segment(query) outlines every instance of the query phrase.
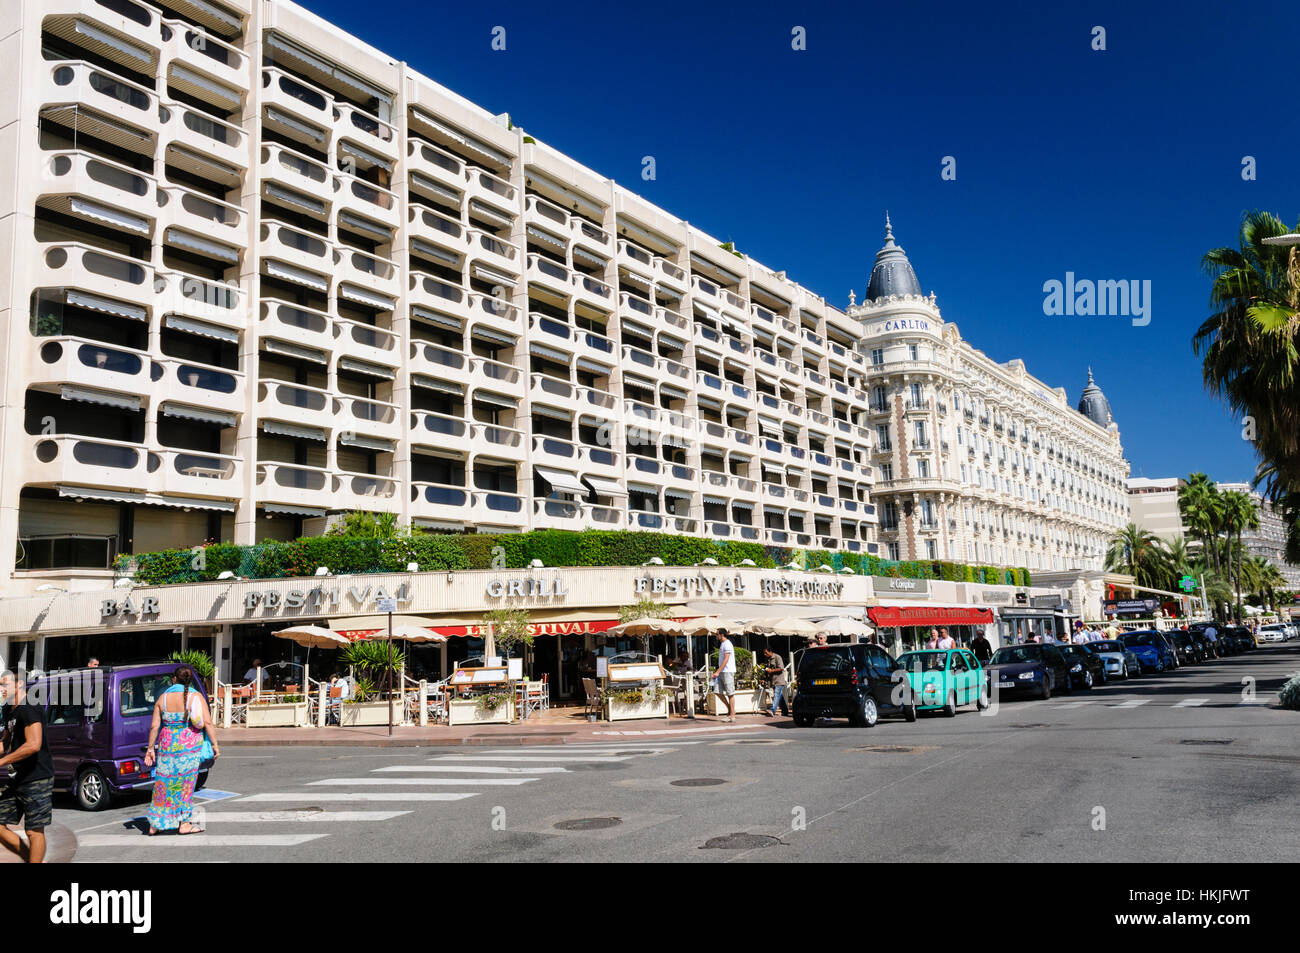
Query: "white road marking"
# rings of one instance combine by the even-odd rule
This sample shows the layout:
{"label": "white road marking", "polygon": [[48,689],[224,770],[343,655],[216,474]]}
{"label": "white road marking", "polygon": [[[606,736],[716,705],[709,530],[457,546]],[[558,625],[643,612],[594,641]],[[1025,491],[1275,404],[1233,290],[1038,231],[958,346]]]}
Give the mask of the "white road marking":
{"label": "white road marking", "polygon": [[397,785],[408,784],[431,785],[501,785],[518,786],[538,779],[532,777],[518,778],[384,778],[360,777],[362,778],[334,778],[308,782],[309,786],[350,785]]}
{"label": "white road marking", "polygon": [[300,845],[328,835],[323,834],[267,835],[216,835],[204,833],[189,835],[167,835],[161,834],[151,837],[141,834],[93,834],[78,839],[78,848],[140,846],[161,849],[177,849],[189,846],[208,847],[221,846],[268,847],[288,847]]}
{"label": "white road marking", "polygon": [[236,811],[206,812],[202,818],[202,824],[225,823],[278,822],[340,823],[382,821],[411,813],[411,811],[325,811],[298,810],[294,811],[256,811],[240,812]]}
{"label": "white road marking", "polygon": [[560,766],[537,766],[521,767],[447,764],[439,765],[389,766],[373,769],[375,773],[382,772],[392,773],[409,772],[475,773],[502,774],[568,773],[570,769]]}
{"label": "white road marking", "polygon": [[1064,710],[1075,709],[1089,705],[1094,704],[1094,701],[1084,700],[1082,701],[1075,701],[1053,706],[1057,710]]}
{"label": "white road marking", "polygon": [[454,801],[479,796],[477,792],[329,792],[310,791],[299,793],[286,793],[282,792],[255,794],[244,798],[241,803],[253,801],[266,802],[300,802],[304,801],[339,802],[411,802]]}
{"label": "white road marking", "polygon": [[629,760],[629,756],[574,756],[558,755],[554,756],[532,755],[493,755],[476,753],[463,755],[444,755],[430,759],[435,762],[473,760],[516,762],[557,762],[580,763],[616,762]]}
{"label": "white road marking", "polygon": [[675,729],[621,730],[593,731],[593,736],[654,736],[680,734],[695,734],[766,728],[766,724],[746,724],[742,725],[719,725],[706,727]]}
{"label": "white road marking", "polygon": [[1133,709],[1148,704],[1151,699],[1136,699],[1123,702],[1118,704],[1110,705],[1108,707],[1119,709]]}
{"label": "white road marking", "polygon": [[1207,703],[1211,700],[1207,698],[1187,698],[1170,707],[1177,708],[1198,707]]}

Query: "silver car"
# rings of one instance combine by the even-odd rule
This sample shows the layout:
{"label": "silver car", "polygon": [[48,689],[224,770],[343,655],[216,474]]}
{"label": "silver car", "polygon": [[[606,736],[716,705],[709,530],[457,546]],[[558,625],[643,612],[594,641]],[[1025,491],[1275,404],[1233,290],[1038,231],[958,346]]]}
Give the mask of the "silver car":
{"label": "silver car", "polygon": [[1094,653],[1102,659],[1107,677],[1125,679],[1138,676],[1141,672],[1141,664],[1135,653],[1118,641],[1095,641],[1081,644],[1081,647]]}

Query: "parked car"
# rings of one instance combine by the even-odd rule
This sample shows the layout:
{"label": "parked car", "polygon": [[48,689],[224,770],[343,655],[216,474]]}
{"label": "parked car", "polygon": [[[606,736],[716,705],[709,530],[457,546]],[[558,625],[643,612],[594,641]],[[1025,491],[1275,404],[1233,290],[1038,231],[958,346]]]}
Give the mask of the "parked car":
{"label": "parked car", "polygon": [[1140,662],[1136,654],[1120,642],[1108,640],[1084,643],[1082,647],[1098,656],[1103,662],[1108,678],[1116,678],[1126,679],[1139,676],[1141,669]]}
{"label": "parked car", "polygon": [[917,719],[917,698],[909,689],[905,676],[894,659],[879,646],[863,643],[850,643],[808,648],[800,659],[797,677],[798,691],[793,700],[792,709],[795,725],[802,727],[811,726],[818,717],[847,717],[852,725],[872,728],[881,716],[900,716],[910,722]]}
{"label": "parked car", "polygon": [[1288,641],[1288,633],[1285,625],[1278,623],[1266,625],[1261,627],[1258,634],[1258,641],[1262,643],[1276,643]]}
{"label": "parked car", "polygon": [[1148,672],[1164,672],[1172,669],[1175,664],[1175,659],[1167,641],[1156,630],[1141,630],[1122,634],[1119,640],[1137,656],[1141,667],[1140,674]]}
{"label": "parked car", "polygon": [[1154,630],[1157,636],[1165,645],[1168,650],[1170,658],[1172,659],[1171,668],[1175,670],[1179,668],[1182,663],[1177,650],[1177,646],[1170,632],[1158,630]]}
{"label": "parked car", "polygon": [[1257,647],[1255,639],[1248,628],[1238,626],[1228,630],[1228,636],[1233,641],[1235,648],[1238,653],[1243,653],[1248,651]]}
{"label": "parked car", "polygon": [[987,675],[977,658],[968,650],[957,650],[927,650],[905,653],[898,658],[897,665],[906,672],[912,691],[917,697],[917,707],[922,710],[942,710],[947,717],[955,716],[957,707],[974,702],[980,710],[988,707]]}
{"label": "parked car", "polygon": [[1173,641],[1180,664],[1192,664],[1203,660],[1200,647],[1187,630],[1172,630],[1166,633]]}
{"label": "parked car", "polygon": [[1211,645],[1205,636],[1203,631],[1193,628],[1185,630],[1192,643],[1196,648],[1200,661],[1205,661],[1209,659],[1213,656],[1213,650]]}
{"label": "parked car", "polygon": [[1050,698],[1054,691],[1070,692],[1071,680],[1065,658],[1056,644],[1026,643],[1001,647],[993,654],[988,666],[990,685],[996,685],[1000,692],[1029,691],[1044,699]]}
{"label": "parked car", "polygon": [[1065,657],[1071,682],[1075,686],[1081,685],[1090,690],[1097,684],[1104,684],[1107,680],[1104,662],[1096,654],[1086,651],[1082,645],[1067,644],[1061,646],[1060,650]]}
{"label": "parked car", "polygon": [[[153,788],[152,770],[142,762],[150,734],[154,703],[173,682],[176,662],[154,662],[54,672],[33,680],[28,693],[43,700],[46,710],[46,738],[55,768],[55,790],[72,792],[82,809],[96,811],[109,807],[113,798],[132,790]],[[213,760],[202,762],[196,788],[205,785]],[[195,688],[206,700],[208,692],[196,677]]]}

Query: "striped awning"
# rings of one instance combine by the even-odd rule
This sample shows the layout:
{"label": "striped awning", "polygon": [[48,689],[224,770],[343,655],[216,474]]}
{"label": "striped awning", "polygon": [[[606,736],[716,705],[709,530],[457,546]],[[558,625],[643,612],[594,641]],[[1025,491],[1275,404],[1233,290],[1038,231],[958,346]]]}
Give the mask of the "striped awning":
{"label": "striped awning", "polygon": [[57,492],[61,498],[85,499],[112,502],[191,509],[200,509],[234,513],[236,506],[233,501],[165,496],[161,494],[87,487],[60,485]]}
{"label": "striped awning", "polygon": [[160,409],[165,416],[188,419],[224,427],[234,427],[238,421],[236,414],[202,408],[198,408],[173,402],[165,402]]}
{"label": "striped awning", "polygon": [[332,79],[365,98],[373,98],[384,104],[392,104],[392,94],[362,79],[350,71],[330,63],[296,43],[273,31],[266,34],[265,43],[274,64],[276,56],[288,59],[301,68],[305,67],[309,73],[319,79]]}
{"label": "striped awning", "polygon": [[266,513],[304,517],[323,517],[327,511],[321,508],[300,506],[268,502],[261,504],[261,509]]}
{"label": "striped awning", "polygon": [[340,152],[350,155],[364,163],[373,166],[377,166],[391,173],[392,167],[391,161],[346,139],[340,139],[338,148]]}
{"label": "striped awning", "polygon": [[567,242],[533,225],[527,225],[527,234],[537,240],[563,251],[567,248]]}
{"label": "striped awning", "polygon": [[420,374],[411,374],[411,381],[412,386],[448,394],[463,396],[465,384],[458,382],[441,378],[435,378]]}
{"label": "striped awning", "polygon": [[134,412],[139,410],[142,402],[140,397],[106,392],[70,384],[63,384],[60,389],[62,399],[94,404]]}
{"label": "striped awning", "polygon": [[328,363],[327,355],[324,351],[282,341],[275,338],[263,337],[261,341],[262,349],[268,352],[324,365]]}
{"label": "striped awning", "polygon": [[323,215],[326,209],[325,203],[293,190],[284,187],[272,182],[265,182],[264,187],[269,195],[287,204],[293,205],[314,215]]}
{"label": "striped awning", "polygon": [[74,214],[104,222],[104,223],[141,234],[148,234],[151,227],[149,221],[142,217],[119,211],[89,200],[75,196],[69,199],[69,210]]}
{"label": "striped awning", "polygon": [[411,309],[411,317],[415,319],[457,331],[463,331],[463,323],[461,319],[430,310],[421,306],[413,305]]}
{"label": "striped awning", "polygon": [[469,135],[436,118],[425,110],[416,107],[411,109],[411,117],[416,123],[426,126],[445,138],[474,152],[500,166],[509,166],[512,158],[506,153],[492,147],[483,141]]}
{"label": "striped awning", "polygon": [[693,492],[689,490],[671,487],[669,487],[664,490],[665,497],[669,498],[689,500],[693,497]]}
{"label": "striped awning", "polygon": [[618,497],[625,497],[627,493],[616,480],[598,476],[588,475],[583,478],[599,496]]}
{"label": "striped awning", "polygon": [[371,221],[346,209],[341,209],[338,216],[340,225],[345,225],[354,230],[370,236],[382,242],[386,242],[390,239],[392,234],[389,228]]}
{"label": "striped awning", "polygon": [[569,361],[569,355],[563,351],[538,343],[534,342],[529,344],[529,353],[539,356],[567,365]]}
{"label": "striped awning", "polygon": [[461,192],[447,187],[427,176],[412,170],[409,174],[410,185],[415,188],[442,197],[459,206],[462,196]]}
{"label": "striped awning", "polygon": [[513,346],[516,342],[516,337],[510,334],[492,329],[480,324],[472,327],[470,332],[472,337],[478,338],[503,344],[509,346]]}
{"label": "striped awning", "polygon": [[612,371],[612,367],[607,365],[603,365],[593,360],[579,356],[576,363],[577,369],[602,376],[608,376]]}
{"label": "striped awning", "polygon": [[266,272],[269,276],[301,285],[322,293],[327,293],[329,286],[328,279],[296,267],[268,258],[263,258],[263,265]]}
{"label": "striped awning", "polygon": [[164,325],[169,328],[230,343],[239,343],[239,334],[236,330],[173,314],[169,314],[164,317]]}
{"label": "striped awning", "polygon": [[534,404],[532,408],[534,415],[542,416],[567,422],[572,420],[572,412],[566,409],[550,407],[542,404]]}
{"label": "striped awning", "polygon": [[395,445],[394,441],[387,439],[361,435],[351,432],[344,432],[339,437],[339,442],[344,445],[383,452],[393,452]]}
{"label": "striped awning", "polygon": [[461,261],[461,255],[441,248],[425,240],[418,238],[413,238],[411,242],[411,251],[418,255],[444,264],[458,267]]}
{"label": "striped awning", "polygon": [[706,494],[702,496],[703,503],[711,505],[725,505],[726,501],[724,498]]}
{"label": "striped awning", "polygon": [[388,296],[362,288],[347,282],[341,282],[338,289],[340,296],[357,303],[382,311],[392,311],[396,305],[395,300]]}
{"label": "striped awning", "polygon": [[472,396],[472,400],[486,404],[505,408],[514,409],[518,408],[519,403],[518,399],[507,395],[499,394],[491,391],[475,390]]}
{"label": "striped awning", "polygon": [[596,267],[603,269],[607,264],[607,260],[586,250],[580,246],[575,245],[573,251],[573,256],[575,260],[580,259]]}
{"label": "striped awning", "polygon": [[260,428],[266,433],[300,439],[306,439],[324,443],[329,442],[326,432],[322,429],[267,419],[260,421]]}
{"label": "striped awning", "polygon": [[560,491],[576,493],[583,496],[587,496],[587,489],[576,475],[570,472],[538,466],[533,466],[534,473],[545,479],[555,489]]}
{"label": "striped awning", "polygon": [[[327,133],[319,127],[302,121],[288,113],[274,106],[266,106],[266,120],[290,128],[301,134],[308,136],[316,142],[323,143],[327,137]],[[272,188],[267,182],[267,189]]]}
{"label": "striped awning", "polygon": [[239,93],[222,84],[217,83],[189,69],[179,62],[174,61],[170,64],[168,79],[169,83],[178,84],[183,89],[187,86],[207,93],[221,104],[231,110],[238,108],[243,98]]}
{"label": "striped awning", "polygon": [[513,288],[519,280],[512,276],[475,262],[471,267],[472,276],[484,281]]}
{"label": "striped awning", "polygon": [[338,359],[338,368],[377,378],[391,380],[396,378],[396,371],[392,368],[363,361],[351,357],[343,356]]}
{"label": "striped awning", "polygon": [[67,290],[65,296],[65,304],[140,321],[148,321],[148,312],[145,308],[77,290]]}

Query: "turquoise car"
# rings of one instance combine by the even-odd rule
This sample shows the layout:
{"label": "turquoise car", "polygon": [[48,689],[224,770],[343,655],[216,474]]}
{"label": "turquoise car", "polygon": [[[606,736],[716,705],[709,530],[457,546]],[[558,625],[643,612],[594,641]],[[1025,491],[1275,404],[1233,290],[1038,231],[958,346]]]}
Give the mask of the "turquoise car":
{"label": "turquoise car", "polygon": [[955,716],[957,707],[974,702],[980,710],[988,707],[987,674],[973,653],[965,649],[927,650],[904,653],[898,657],[898,666],[907,672],[912,691],[916,697],[918,710],[942,710],[947,717]]}

